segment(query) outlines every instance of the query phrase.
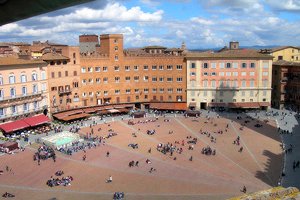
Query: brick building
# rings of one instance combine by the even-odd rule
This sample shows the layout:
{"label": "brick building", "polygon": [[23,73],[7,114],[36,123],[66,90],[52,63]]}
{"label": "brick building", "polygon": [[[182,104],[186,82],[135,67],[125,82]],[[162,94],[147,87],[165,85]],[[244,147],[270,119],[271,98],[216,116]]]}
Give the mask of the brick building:
{"label": "brick building", "polygon": [[271,98],[271,94],[272,56],[259,53],[257,51],[249,49],[239,49],[239,46],[237,42],[231,42],[229,48],[225,48],[218,52],[211,52],[189,53],[186,55],[187,69],[187,102],[189,107],[199,109],[205,109],[208,107],[214,108],[221,107],[222,109],[226,107],[231,108],[262,108],[266,109],[270,106]]}
{"label": "brick building", "polygon": [[136,103],[137,107],[144,106],[148,107],[150,102],[167,102],[175,104],[178,102],[186,102],[186,69],[184,60],[183,49],[179,48],[169,49],[158,46],[152,46],[139,49],[123,49],[123,35],[119,34],[100,35],[100,46],[96,52],[82,53],[80,59],[81,69],[80,73],[81,83],[81,98],[82,106],[92,106],[104,104],[127,103]]}

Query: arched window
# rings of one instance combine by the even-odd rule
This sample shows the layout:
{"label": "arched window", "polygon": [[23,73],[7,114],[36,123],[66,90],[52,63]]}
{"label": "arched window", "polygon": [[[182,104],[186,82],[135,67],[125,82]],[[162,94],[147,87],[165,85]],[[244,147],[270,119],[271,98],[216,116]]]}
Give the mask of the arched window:
{"label": "arched window", "polygon": [[37,81],[38,79],[37,74],[38,73],[34,72],[32,74],[32,81]]}
{"label": "arched window", "polygon": [[15,82],[15,76],[12,72],[9,76],[9,82],[10,84],[14,84]]}
{"label": "arched window", "polygon": [[41,79],[44,80],[46,79],[46,73],[47,72],[43,71],[41,73]]}
{"label": "arched window", "polygon": [[27,82],[27,77],[25,73],[23,72],[22,71],[21,78],[21,82],[23,83]]}
{"label": "arched window", "polygon": [[16,96],[16,92],[14,87],[10,88],[10,95],[11,97],[15,97]]}

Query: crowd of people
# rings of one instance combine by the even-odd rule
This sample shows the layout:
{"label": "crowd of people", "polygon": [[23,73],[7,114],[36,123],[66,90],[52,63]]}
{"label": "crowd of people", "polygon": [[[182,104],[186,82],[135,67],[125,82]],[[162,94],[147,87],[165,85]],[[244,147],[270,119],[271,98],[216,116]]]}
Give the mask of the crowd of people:
{"label": "crowd of people", "polygon": [[[65,173],[61,170],[55,173],[56,178],[52,176],[51,177],[47,182],[46,184],[50,187],[61,186],[67,186],[71,185],[72,180],[73,182],[73,177],[71,176],[61,177],[61,176]],[[59,178],[60,176],[61,178]]]}
{"label": "crowd of people", "polygon": [[43,145],[39,147],[37,151],[33,156],[33,160],[35,161],[37,160],[39,166],[40,164],[40,160],[45,160],[49,158],[52,158],[55,163],[56,161],[56,154],[53,148],[49,146]]}

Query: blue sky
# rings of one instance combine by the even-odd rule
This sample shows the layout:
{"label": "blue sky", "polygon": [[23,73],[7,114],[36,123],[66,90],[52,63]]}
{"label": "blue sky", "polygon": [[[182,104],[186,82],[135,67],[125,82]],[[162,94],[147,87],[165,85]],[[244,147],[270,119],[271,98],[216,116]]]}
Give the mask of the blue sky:
{"label": "blue sky", "polygon": [[81,34],[97,34],[120,33],[124,34],[125,48],[136,47],[142,47],[148,45],[161,45],[169,47],[179,47],[184,41],[189,49],[222,47],[228,44],[229,40],[238,40],[242,46],[263,45],[287,45],[300,46],[300,0],[187,0],[96,0],[96,1],[30,18],[17,22],[5,25],[0,27],[0,41],[21,41],[30,43],[35,40],[49,40],[54,42],[72,45],[78,45],[78,36]]}

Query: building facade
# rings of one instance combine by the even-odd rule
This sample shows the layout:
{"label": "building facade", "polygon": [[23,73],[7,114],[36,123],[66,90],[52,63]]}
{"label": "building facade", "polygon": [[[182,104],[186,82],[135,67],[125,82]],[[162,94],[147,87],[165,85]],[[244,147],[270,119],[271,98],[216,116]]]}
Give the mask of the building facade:
{"label": "building facade", "polygon": [[28,60],[22,59],[15,57],[4,57],[0,59],[0,66],[1,70],[0,73],[0,120],[3,122],[13,120],[27,116],[43,112],[48,106],[48,100],[47,85],[48,81],[47,76],[47,70],[46,63],[40,60]]}
{"label": "building facade", "polygon": [[198,109],[217,108],[261,108],[266,109],[270,106],[271,98],[272,57],[272,56],[259,53],[257,51],[248,49],[239,49],[238,44],[236,43],[231,43],[229,49],[224,49],[219,52],[188,53],[186,56],[187,70],[187,102],[189,107]]}
{"label": "building facade", "polygon": [[279,47],[271,49],[270,56],[271,54],[274,58],[273,61],[283,60],[293,62],[300,62],[300,48],[291,46],[282,46],[284,47]]}
{"label": "building facade", "polygon": [[100,46],[97,52],[88,54],[84,53],[81,54],[81,67],[80,74],[82,87],[81,88],[81,96],[82,106],[92,106],[105,104],[126,103],[136,103],[137,107],[149,105],[150,102],[168,102],[173,103],[186,101],[186,70],[182,48],[168,49],[164,47],[156,46],[152,46],[141,49],[135,49],[123,50],[123,35],[119,34],[100,35]]}
{"label": "building facade", "polygon": [[281,60],[273,63],[273,75],[272,88],[273,86],[272,95],[272,107],[280,109],[287,108],[291,108],[298,111],[300,110],[300,63],[298,62],[290,62]]}

